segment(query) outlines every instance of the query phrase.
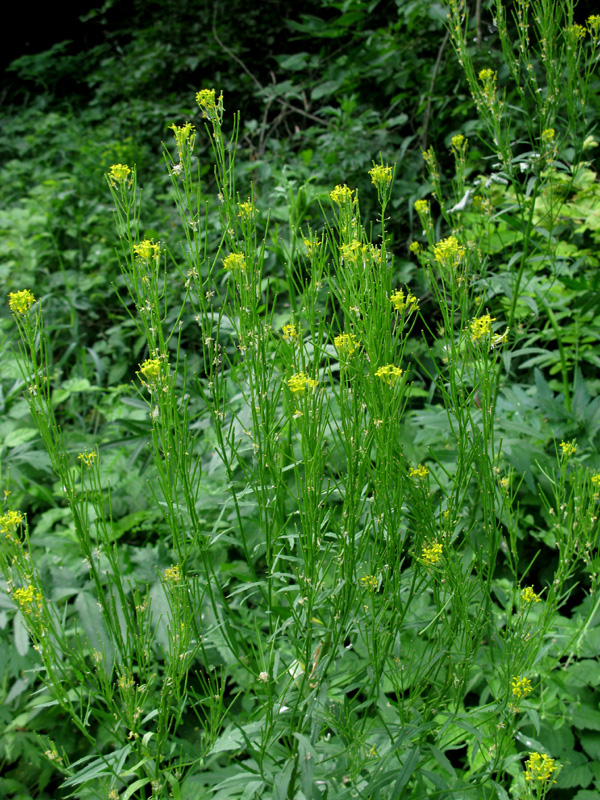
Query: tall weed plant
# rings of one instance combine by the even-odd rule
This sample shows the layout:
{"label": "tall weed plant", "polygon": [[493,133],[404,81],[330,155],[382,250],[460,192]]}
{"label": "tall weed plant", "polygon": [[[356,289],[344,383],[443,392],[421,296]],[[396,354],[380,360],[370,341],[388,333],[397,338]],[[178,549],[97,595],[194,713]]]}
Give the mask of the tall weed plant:
{"label": "tall weed plant", "polygon": [[[516,1],[520,41],[509,42],[504,4],[495,5],[505,64],[476,66],[469,44],[470,30],[462,4],[449,0],[449,30],[494,155],[490,174],[471,181],[465,170],[468,140],[460,133],[451,140],[456,172],[448,185],[432,150],[425,152],[432,197],[414,203],[424,235],[410,247],[423,269],[432,303],[399,283],[386,233],[394,167],[375,162],[369,174],[380,206],[377,220],[363,221],[356,191],[344,184],[332,188],[322,230],[296,230],[295,259],[286,264],[287,306],[274,294],[263,272],[267,242],[257,234],[258,205],[235,189],[236,117],[229,138],[223,132],[224,99],[208,88],[196,94],[214,156],[222,232],[217,242],[208,233],[193,124],[173,125],[177,158],[166,157],[184,235],[179,255],[140,235],[140,196],[134,168],[115,163],[107,177],[114,202],[126,296],[121,301],[148,345],[137,383],[151,423],[152,493],[165,521],[170,562],[150,584],[137,578],[122,555],[111,514],[110,488],[98,449],[70,452],[57,421],[42,305],[28,288],[11,294],[10,303],[20,335],[19,360],[32,413],[68,506],[88,577],[83,630],[73,622],[67,595],[52,591],[29,546],[27,521],[5,496],[0,554],[8,594],[41,659],[40,676],[52,698],[89,744],[90,754],[71,764],[60,742],[44,742],[45,755],[63,776],[63,795],[108,800],[136,798],[334,798],[543,797],[562,776],[551,744],[522,733],[530,725],[540,734],[550,675],[578,657],[597,609],[592,603],[574,625],[560,613],[579,579],[591,597],[597,588],[599,475],[578,464],[576,441],[556,442],[555,468],[545,471],[543,497],[557,553],[550,580],[538,580],[536,559],[523,560],[524,536],[518,505],[519,478],[507,469],[498,417],[498,399],[519,350],[530,269],[556,270],[556,231],[567,187],[584,167],[587,98],[600,40],[600,16],[575,25],[572,3]],[[416,374],[428,376],[430,400],[442,405],[452,438],[448,451],[428,449],[412,462],[405,453],[403,433]],[[226,488],[214,517],[207,517],[201,490],[207,474],[221,472]],[[186,295],[182,308],[168,308],[168,262],[175,260]],[[511,140],[512,115],[523,113],[528,121],[528,140]],[[420,329],[428,357],[411,364],[407,347]],[[492,244],[500,225],[508,225],[510,255]],[[506,108],[501,84],[516,87],[521,107]],[[503,187],[503,206],[494,206],[497,186]],[[571,379],[564,361],[565,393]]]}

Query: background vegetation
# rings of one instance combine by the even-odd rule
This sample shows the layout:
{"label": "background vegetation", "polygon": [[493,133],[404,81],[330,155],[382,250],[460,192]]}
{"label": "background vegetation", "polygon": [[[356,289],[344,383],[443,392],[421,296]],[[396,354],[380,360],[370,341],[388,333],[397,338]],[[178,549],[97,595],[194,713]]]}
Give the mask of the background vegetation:
{"label": "background vegetation", "polygon": [[[410,364],[411,391],[396,408],[403,463],[427,463],[432,477],[426,493],[402,496],[412,525],[439,501],[444,510],[460,453],[441,375],[447,357],[449,322],[425,252],[457,231],[479,248],[471,254],[470,305],[461,310],[461,327],[489,313],[498,336],[508,327],[508,347],[493,350],[493,383],[462,374],[471,409],[465,432],[490,391],[497,420],[489,478],[498,485],[498,504],[486,511],[480,482],[465,477],[460,547],[475,550],[482,530],[496,518],[500,557],[487,576],[498,630],[477,629],[482,640],[496,636],[517,606],[521,582],[549,598],[564,554],[555,512],[575,514],[574,499],[594,495],[589,476],[600,471],[598,349],[600,192],[595,165],[599,78],[589,72],[589,101],[582,111],[558,102],[548,122],[534,96],[518,91],[499,33],[496,3],[471,3],[467,55],[472,61],[471,88],[447,30],[448,7],[435,1],[355,2],[260,3],[110,2],[86,15],[92,45],[81,51],[76,40],[14,61],[5,75],[0,140],[0,296],[30,288],[42,303],[52,393],[47,396],[68,454],[100,450],[99,492],[111,492],[106,536],[118,544],[119,566],[131,586],[154,597],[157,670],[163,670],[170,644],[164,574],[173,565],[174,534],[154,495],[162,474],[149,446],[156,434],[139,381],[140,364],[154,355],[134,316],[136,298],[123,266],[137,241],[160,240],[168,267],[163,321],[167,330],[179,323],[179,352],[189,374],[209,377],[193,309],[180,310],[186,298],[184,229],[169,167],[180,161],[171,125],[195,124],[204,240],[212,258],[223,245],[223,183],[214,172],[212,144],[194,96],[214,86],[225,98],[224,132],[228,140],[240,111],[234,168],[240,200],[254,199],[256,234],[272,329],[280,339],[284,325],[297,324],[314,334],[314,319],[348,319],[315,296],[312,321],[306,311],[312,264],[304,240],[344,241],[331,191],[338,183],[357,190],[364,227],[359,237],[380,243],[380,205],[368,172],[375,162],[393,165],[396,177],[385,207],[385,247],[393,259],[393,288],[409,284],[421,308],[402,342],[403,364]],[[481,662],[478,677],[466,671],[460,723],[423,716],[423,750],[406,748],[394,768],[382,734],[358,724],[409,690],[386,676],[380,697],[362,688],[375,680],[357,654],[325,728],[299,733],[294,757],[318,761],[317,773],[293,767],[272,785],[247,783],[266,686],[212,651],[208,663],[229,668],[218,674],[196,652],[184,685],[176,757],[188,765],[202,749],[204,762],[170,787],[182,797],[282,797],[296,785],[298,797],[493,797],[526,792],[520,764],[525,752],[547,753],[562,765],[551,796],[589,800],[600,797],[600,732],[596,534],[592,524],[586,558],[571,558],[548,618],[541,615],[544,647],[526,664],[536,690],[522,704],[488,793],[483,780],[494,743],[484,731],[499,690]],[[7,302],[0,308],[0,454],[8,508],[27,514],[30,547],[47,596],[64,605],[66,639],[98,640],[97,588],[74,545],[79,535],[51,447],[44,446],[24,391],[16,329]],[[45,666],[9,591],[0,594],[0,794],[10,798],[108,797],[77,778],[96,752],[42,682]],[[262,549],[250,556],[229,533],[236,524],[255,535],[263,523],[257,502],[240,501],[235,510],[224,502],[232,484],[250,485],[250,454],[236,450],[237,464],[225,469],[217,425],[199,388],[189,408],[202,475],[194,505],[204,528],[219,537],[211,558],[225,595],[235,604],[265,567]],[[115,228],[114,205],[104,175],[114,163],[135,165],[143,202],[136,230]],[[503,94],[502,127],[512,152],[502,164],[493,141],[493,109],[478,108],[471,91],[481,69],[495,69]],[[553,128],[546,160],[559,166],[541,180],[532,140]],[[324,468],[334,483],[347,467],[340,443],[331,446]],[[508,4],[507,38],[519,42],[518,13],[527,3]],[[289,377],[292,363],[284,348],[276,351],[272,369]],[[224,341],[225,361],[239,390],[234,344]],[[382,594],[367,582],[376,572],[363,574],[364,607]],[[101,726],[90,732],[105,753],[115,746]],[[308,681],[318,664],[316,656],[290,677]],[[377,777],[378,751],[383,751],[391,785]],[[193,715],[187,697],[200,707],[210,693],[220,701]],[[332,518],[345,507],[333,491],[327,498]],[[430,222],[415,211],[415,201],[428,198]],[[150,783],[133,788],[130,797],[151,797]],[[457,168],[456,135],[469,141]],[[573,440],[578,448],[567,460],[559,445]],[[533,73],[544,75],[544,60],[531,55]],[[586,25],[587,8],[574,9],[576,23]],[[221,273],[217,289],[226,296],[227,284]]]}

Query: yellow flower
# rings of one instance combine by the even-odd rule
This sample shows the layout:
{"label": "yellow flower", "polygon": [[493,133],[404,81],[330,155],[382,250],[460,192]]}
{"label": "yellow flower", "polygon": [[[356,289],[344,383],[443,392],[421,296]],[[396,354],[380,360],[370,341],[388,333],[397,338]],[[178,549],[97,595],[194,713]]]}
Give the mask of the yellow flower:
{"label": "yellow flower", "polygon": [[30,615],[33,610],[39,612],[43,595],[37,591],[33,585],[30,585],[24,588],[19,588],[14,591],[13,597],[22,612]]}
{"label": "yellow flower", "polygon": [[364,587],[368,589],[368,591],[373,592],[377,590],[379,584],[379,580],[377,576],[371,575],[361,577],[361,582]]}
{"label": "yellow flower", "polygon": [[390,301],[396,311],[401,312],[405,311],[410,314],[419,310],[418,299],[409,292],[406,293],[406,297],[402,290],[398,290],[390,296]]}
{"label": "yellow flower", "polygon": [[160,243],[155,243],[151,240],[146,239],[138,244],[133,246],[134,253],[140,260],[149,261],[152,257],[157,258],[160,256]]}
{"label": "yellow flower", "polygon": [[347,202],[352,200],[353,191],[349,187],[345,185],[337,185],[330,193],[330,197],[337,205],[341,206]]}
{"label": "yellow flower", "polygon": [[140,365],[140,372],[150,383],[154,383],[159,379],[161,371],[161,361],[157,358],[147,360]]}
{"label": "yellow flower", "polygon": [[248,201],[240,204],[240,210],[237,217],[244,219],[251,219],[255,209],[251,202]]}
{"label": "yellow flower", "polygon": [[35,297],[30,290],[29,289],[8,293],[10,310],[16,313],[22,314],[26,313],[29,309],[36,301]]}
{"label": "yellow flower", "polygon": [[562,450],[562,457],[566,459],[575,454],[577,450],[577,446],[575,440],[570,441],[572,442],[567,442],[563,441],[559,444]]}
{"label": "yellow flower", "polygon": [[368,246],[355,239],[347,244],[342,244],[340,248],[340,254],[345,261],[354,261],[356,264],[360,259],[361,263],[366,257],[369,249]]}
{"label": "yellow flower", "polygon": [[418,254],[421,252],[421,245],[418,241],[414,241],[410,244],[409,249],[411,253]]}
{"label": "yellow flower", "polygon": [[167,582],[177,583],[181,578],[179,565],[175,565],[165,569],[163,573],[164,579]]}
{"label": "yellow flower", "polygon": [[334,345],[340,357],[349,357],[357,350],[360,345],[354,334],[348,334],[344,333],[334,337]]}
{"label": "yellow flower", "polygon": [[295,340],[299,338],[299,334],[298,327],[294,324],[287,324],[283,326],[282,332],[282,336],[285,341],[290,341]]}
{"label": "yellow flower", "polygon": [[217,103],[220,103],[222,99],[222,95],[216,100],[215,89],[204,89],[196,93],[196,101],[202,110],[204,118],[212,119],[216,115],[217,109]]}
{"label": "yellow flower", "polygon": [[596,473],[591,476],[591,483],[595,490],[595,495],[596,497],[599,491],[600,493],[600,473]]}
{"label": "yellow flower", "polygon": [[429,215],[430,211],[429,204],[428,200],[420,199],[414,202],[414,207],[419,215]]}
{"label": "yellow flower", "polygon": [[462,147],[466,140],[464,134],[458,134],[453,136],[451,140],[451,147],[456,150],[459,151]]}
{"label": "yellow flower", "polygon": [[546,755],[532,752],[526,763],[525,779],[528,781],[534,781],[547,782],[552,778],[552,774],[558,769],[554,760]]}
{"label": "yellow flower", "polygon": [[318,382],[308,377],[306,373],[302,372],[293,375],[286,381],[291,392],[303,394],[307,387],[312,390],[314,390],[318,384]]}
{"label": "yellow flower", "polygon": [[116,164],[111,166],[108,176],[110,180],[113,185],[116,183],[121,184],[125,182],[132,170],[126,165]]}
{"label": "yellow flower", "polygon": [[24,515],[19,512],[13,511],[8,511],[7,513],[0,517],[0,533],[5,533],[9,534],[15,532],[16,528],[25,519]]}
{"label": "yellow flower", "polygon": [[586,37],[586,28],[579,24],[575,24],[571,26],[570,31],[574,39],[578,41]]}
{"label": "yellow flower", "polygon": [[321,241],[316,239],[312,241],[307,238],[303,238],[304,244],[307,250],[307,254],[309,258],[317,254],[319,248],[322,243]]}
{"label": "yellow flower", "polygon": [[519,699],[527,697],[532,691],[531,681],[527,678],[512,678],[512,695]]}
{"label": "yellow flower", "polygon": [[381,367],[375,372],[375,376],[380,378],[391,386],[395,384],[397,380],[401,378],[403,370],[391,364]]}
{"label": "yellow flower", "polygon": [[176,141],[176,143],[180,158],[186,144],[189,146],[190,153],[193,149],[195,140],[195,134],[192,132],[196,129],[193,124],[187,122],[182,126],[177,126],[175,123],[168,127],[173,130]]}
{"label": "yellow flower", "polygon": [[487,337],[491,331],[491,324],[496,319],[491,317],[488,313],[479,318],[475,318],[470,322],[471,338],[474,343],[478,342],[482,338]]}
{"label": "yellow flower", "polygon": [[95,451],[87,451],[87,450],[82,453],[78,453],[78,460],[82,461],[86,467],[91,467],[95,461],[97,454]]}
{"label": "yellow flower", "polygon": [[429,471],[424,465],[420,464],[415,468],[411,468],[409,474],[410,477],[417,477],[423,480],[429,473]]}
{"label": "yellow flower", "polygon": [[479,78],[482,83],[486,83],[496,78],[496,74],[491,68],[482,69],[479,73]]}
{"label": "yellow flower", "polygon": [[591,15],[587,20],[587,24],[591,34],[594,38],[600,34],[600,15]]}
{"label": "yellow flower", "polygon": [[388,187],[392,180],[392,168],[389,166],[385,166],[381,165],[374,165],[372,169],[368,171],[373,183],[380,191]]}
{"label": "yellow flower", "polygon": [[542,142],[549,144],[553,142],[555,137],[555,128],[548,128],[543,131],[541,135]]}
{"label": "yellow flower", "polygon": [[458,266],[465,256],[466,251],[465,247],[459,244],[458,240],[455,236],[451,236],[434,245],[434,257],[436,262],[441,265],[447,267],[453,267]]}
{"label": "yellow flower", "polygon": [[433,566],[439,563],[443,550],[442,544],[435,543],[423,548],[420,559],[427,567]]}
{"label": "yellow flower", "polygon": [[531,586],[529,586],[522,589],[521,594],[522,601],[528,604],[533,603],[533,602],[537,603],[541,601],[541,597],[537,594],[535,592]]}
{"label": "yellow flower", "polygon": [[246,270],[246,263],[245,259],[243,255],[238,253],[231,253],[224,259],[223,264],[225,269],[233,272]]}

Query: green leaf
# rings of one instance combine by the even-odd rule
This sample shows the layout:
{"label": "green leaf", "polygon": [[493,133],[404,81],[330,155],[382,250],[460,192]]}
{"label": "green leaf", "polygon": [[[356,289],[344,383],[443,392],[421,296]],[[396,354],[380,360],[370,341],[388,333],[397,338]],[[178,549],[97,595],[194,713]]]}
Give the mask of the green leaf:
{"label": "green leaf", "polygon": [[578,708],[572,706],[569,713],[575,727],[580,728],[600,731],[600,711],[585,706],[581,706]]}

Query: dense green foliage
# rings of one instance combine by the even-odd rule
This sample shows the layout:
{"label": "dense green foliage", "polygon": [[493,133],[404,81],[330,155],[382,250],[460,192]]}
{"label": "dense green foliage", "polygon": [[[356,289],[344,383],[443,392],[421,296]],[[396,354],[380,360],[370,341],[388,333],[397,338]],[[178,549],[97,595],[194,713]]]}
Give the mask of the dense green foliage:
{"label": "dense green foliage", "polygon": [[[598,364],[600,185],[595,167],[598,31],[573,26],[571,3],[541,2],[540,21],[518,27],[531,4],[516,0],[503,21],[500,2],[475,4],[463,34],[456,3],[319,1],[296,6],[273,0],[248,8],[248,4],[108,3],[86,23],[106,30],[103,42],[84,54],[67,42],[13,64],[0,137],[0,295],[31,289],[38,303],[0,311],[0,456],[6,492],[2,513],[3,592],[0,596],[0,794],[17,799],[66,797],[297,798],[490,797],[600,798],[600,738],[597,486],[600,415]],[[555,781],[525,781],[524,763],[532,750],[560,762]],[[226,113],[192,102],[197,91],[223,90]],[[17,538],[16,511],[27,516],[28,560]],[[137,165],[123,180],[105,178],[114,164]],[[170,125],[195,124],[177,143]],[[141,242],[161,242],[156,257]],[[407,284],[420,309],[410,312]]]}

